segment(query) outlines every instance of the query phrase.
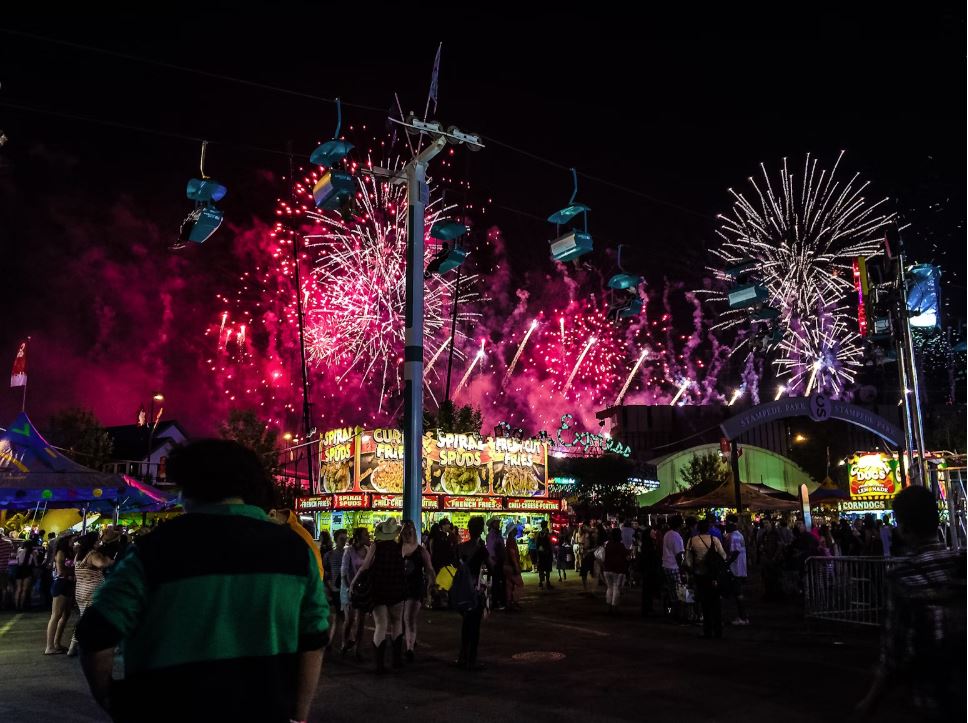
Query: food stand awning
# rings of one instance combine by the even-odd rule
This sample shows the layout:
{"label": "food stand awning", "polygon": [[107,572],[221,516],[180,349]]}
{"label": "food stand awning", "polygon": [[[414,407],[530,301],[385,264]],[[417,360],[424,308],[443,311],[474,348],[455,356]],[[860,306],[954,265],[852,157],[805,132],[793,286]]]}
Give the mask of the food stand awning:
{"label": "food stand awning", "polygon": [[[687,498],[675,503],[671,507],[681,510],[719,508],[732,508],[735,504],[735,492],[732,482],[727,482],[710,493],[694,498]],[[741,484],[741,500],[743,509],[747,509],[754,512],[781,510],[795,510],[800,508],[798,503],[780,499],[755,489],[752,485]]]}
{"label": "food stand awning", "polygon": [[159,490],[125,476],[97,471],[75,462],[52,447],[37,431],[23,411],[0,437],[0,507],[10,509],[31,507],[41,505],[51,508],[78,507],[86,505],[92,510],[105,511],[112,510],[118,505],[127,510],[159,509],[170,504],[170,499]]}

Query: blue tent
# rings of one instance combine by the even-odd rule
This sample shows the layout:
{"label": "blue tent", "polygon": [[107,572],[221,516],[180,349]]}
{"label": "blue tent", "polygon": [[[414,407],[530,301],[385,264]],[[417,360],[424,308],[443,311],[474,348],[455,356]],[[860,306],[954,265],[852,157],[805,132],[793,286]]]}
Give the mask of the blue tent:
{"label": "blue tent", "polygon": [[165,494],[154,488],[125,476],[101,472],[84,466],[68,458],[52,447],[38,432],[25,413],[21,413],[0,437],[0,508],[26,508],[40,505],[50,508],[86,507],[92,511],[108,512],[120,507],[121,511],[156,510],[169,506],[172,502]]}

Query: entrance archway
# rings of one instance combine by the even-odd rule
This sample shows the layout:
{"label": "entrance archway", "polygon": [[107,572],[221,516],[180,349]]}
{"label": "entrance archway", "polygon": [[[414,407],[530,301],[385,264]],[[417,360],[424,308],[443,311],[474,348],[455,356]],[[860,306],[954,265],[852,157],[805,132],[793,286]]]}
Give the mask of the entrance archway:
{"label": "entrance archway", "polygon": [[[862,428],[882,438],[893,448],[899,448],[903,439],[903,433],[897,426],[886,419],[868,410],[841,400],[832,400],[820,393],[805,397],[790,397],[758,405],[728,419],[719,425],[726,440],[733,442],[742,434],[763,423],[791,417],[807,417],[817,422],[824,422],[833,419],[841,420]],[[740,509],[740,483],[737,444],[733,443],[730,447],[730,459],[734,482],[736,505]]]}
{"label": "entrance archway", "polygon": [[808,397],[790,397],[758,405],[728,419],[721,423],[720,427],[725,438],[731,442],[746,431],[766,422],[787,418],[804,416],[818,422],[838,419],[862,428],[882,438],[894,448],[899,447],[903,439],[903,433],[897,426],[881,416],[861,407],[839,400],[832,400],[821,394],[815,394]]}

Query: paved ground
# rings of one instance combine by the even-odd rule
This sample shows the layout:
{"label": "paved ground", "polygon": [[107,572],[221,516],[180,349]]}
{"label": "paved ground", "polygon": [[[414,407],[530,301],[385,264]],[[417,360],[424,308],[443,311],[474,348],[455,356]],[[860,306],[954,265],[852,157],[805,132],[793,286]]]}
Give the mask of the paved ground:
{"label": "paved ground", "polygon": [[[495,613],[482,627],[481,657],[489,668],[477,674],[451,668],[458,637],[458,617],[446,612],[425,611],[422,615],[417,663],[379,679],[372,674],[372,651],[364,662],[328,660],[311,717],[315,721],[358,721],[392,714],[398,721],[458,719],[462,721],[665,721],[702,719],[704,723],[742,719],[784,723],[856,720],[851,708],[865,690],[876,653],[875,633],[804,627],[796,606],[752,605],[753,626],[727,629],[724,640],[701,640],[698,629],[639,616],[637,590],[626,594],[619,616],[606,615],[603,593],[583,596],[579,582],[573,579],[551,591],[537,590],[534,575],[526,575],[525,613]],[[45,613],[18,614],[0,613],[0,720],[11,723],[55,719],[82,722],[107,720],[89,698],[76,658],[41,655]],[[916,719],[899,693],[878,714],[879,723]],[[534,662],[514,658],[521,653],[559,653]]]}

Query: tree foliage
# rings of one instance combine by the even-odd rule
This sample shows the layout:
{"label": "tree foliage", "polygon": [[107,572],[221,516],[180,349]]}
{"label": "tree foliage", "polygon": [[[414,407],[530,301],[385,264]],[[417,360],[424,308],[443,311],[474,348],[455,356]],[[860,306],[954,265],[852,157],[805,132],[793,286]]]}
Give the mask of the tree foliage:
{"label": "tree foliage", "polygon": [[569,477],[576,480],[574,491],[574,505],[581,516],[602,518],[607,515],[625,516],[636,508],[636,488],[628,481],[636,466],[628,458],[607,454],[600,457],[566,457],[549,459],[549,477]]}
{"label": "tree foliage", "polygon": [[440,429],[441,431],[480,435],[482,431],[483,418],[480,409],[471,405],[455,406],[452,400],[445,400],[440,405],[436,413],[428,411],[424,412],[424,426],[426,430]]}
{"label": "tree foliage", "polygon": [[46,432],[46,439],[53,445],[62,449],[67,456],[88,467],[99,469],[110,460],[114,442],[91,410],[77,407],[63,409],[51,417]]}
{"label": "tree foliage", "polygon": [[229,412],[228,418],[219,426],[219,434],[222,438],[236,441],[254,451],[260,458],[268,475],[273,476],[279,471],[279,457],[278,432],[267,425],[253,409],[234,409]]}
{"label": "tree foliage", "polygon": [[717,452],[712,451],[701,455],[694,453],[687,467],[683,468],[680,473],[680,479],[676,481],[679,491],[690,490],[694,495],[699,496],[709,493],[718,488],[730,478],[730,471],[728,462]]}

